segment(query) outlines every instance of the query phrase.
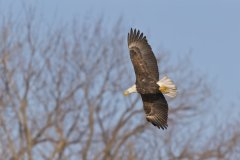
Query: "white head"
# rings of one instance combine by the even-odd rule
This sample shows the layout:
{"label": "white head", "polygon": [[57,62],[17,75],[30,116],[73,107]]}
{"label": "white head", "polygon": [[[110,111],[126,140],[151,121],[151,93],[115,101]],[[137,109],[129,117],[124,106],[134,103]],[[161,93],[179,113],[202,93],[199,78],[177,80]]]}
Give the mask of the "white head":
{"label": "white head", "polygon": [[134,85],[127,89],[124,93],[125,96],[128,96],[129,94],[137,92],[135,83]]}

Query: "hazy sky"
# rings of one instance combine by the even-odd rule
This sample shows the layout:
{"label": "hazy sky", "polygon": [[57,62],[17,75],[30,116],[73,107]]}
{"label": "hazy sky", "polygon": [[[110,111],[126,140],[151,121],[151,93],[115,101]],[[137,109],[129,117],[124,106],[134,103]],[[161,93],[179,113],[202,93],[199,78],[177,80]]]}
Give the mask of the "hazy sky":
{"label": "hazy sky", "polygon": [[[218,95],[224,96],[223,103],[235,102],[239,102],[240,96],[240,19],[240,0],[201,0],[197,1],[191,0],[125,0],[118,1],[114,0],[51,0],[30,1],[42,15],[43,18],[51,21],[57,19],[64,21],[72,20],[73,17],[82,20],[87,16],[92,17],[104,16],[106,22],[114,22],[122,15],[127,34],[129,28],[136,27],[145,32],[153,49],[157,54],[157,49],[162,48],[172,53],[172,58],[182,56],[190,51],[192,55],[193,64],[197,71],[206,74],[218,89]],[[21,1],[8,0],[8,1],[0,0],[1,9],[8,10],[10,5],[18,12],[18,8],[22,6]]]}

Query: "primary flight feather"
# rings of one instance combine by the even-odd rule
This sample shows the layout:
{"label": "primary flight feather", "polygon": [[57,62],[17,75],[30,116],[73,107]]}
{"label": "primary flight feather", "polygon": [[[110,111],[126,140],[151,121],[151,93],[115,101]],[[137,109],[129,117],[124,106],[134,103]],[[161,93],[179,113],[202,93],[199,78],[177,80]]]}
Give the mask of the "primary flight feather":
{"label": "primary flight feather", "polygon": [[130,56],[134,69],[136,77],[136,81],[135,84],[124,92],[124,96],[134,92],[138,92],[141,96],[143,102],[143,106],[146,116],[147,121],[151,122],[155,126],[163,129],[167,129],[168,109],[168,105],[166,100],[163,94],[172,97],[176,97],[176,87],[170,79],[165,75],[159,82],[159,73],[158,68],[157,61],[152,51],[151,47],[148,43],[146,36],[138,30],[132,28],[128,34],[128,45]]}

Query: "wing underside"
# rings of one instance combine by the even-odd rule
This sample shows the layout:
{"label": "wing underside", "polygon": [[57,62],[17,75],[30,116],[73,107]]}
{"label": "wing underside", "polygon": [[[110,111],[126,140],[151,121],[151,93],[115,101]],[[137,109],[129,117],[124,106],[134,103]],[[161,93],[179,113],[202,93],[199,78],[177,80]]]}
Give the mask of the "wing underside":
{"label": "wing underside", "polygon": [[167,129],[168,109],[168,105],[166,100],[162,93],[157,93],[159,94],[153,94],[141,95],[143,101],[144,109],[146,116],[147,121],[151,122],[154,126],[159,127],[157,128]]}
{"label": "wing underside", "polygon": [[128,34],[128,45],[130,53],[131,60],[133,64],[137,80],[143,78],[141,77],[147,76],[151,77],[154,81],[158,81],[159,79],[159,74],[158,70],[157,61],[152,51],[151,47],[148,43],[146,38],[139,30],[137,31],[136,29],[132,30],[132,28]]}

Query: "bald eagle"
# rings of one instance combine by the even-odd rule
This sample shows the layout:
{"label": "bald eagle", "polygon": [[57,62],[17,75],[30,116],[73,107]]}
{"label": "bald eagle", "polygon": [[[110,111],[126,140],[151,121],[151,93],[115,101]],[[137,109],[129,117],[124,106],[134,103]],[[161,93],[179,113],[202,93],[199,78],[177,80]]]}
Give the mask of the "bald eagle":
{"label": "bald eagle", "polygon": [[143,106],[145,113],[147,121],[152,123],[155,126],[162,129],[167,129],[168,109],[168,104],[163,94],[172,97],[176,97],[176,87],[172,80],[166,76],[159,80],[159,73],[158,68],[157,61],[152,51],[151,47],[148,43],[146,36],[138,30],[132,28],[128,34],[128,45],[130,56],[134,69],[136,77],[136,81],[134,85],[126,90],[124,93],[125,96],[129,95],[130,93],[137,92],[140,94],[143,102]]}

